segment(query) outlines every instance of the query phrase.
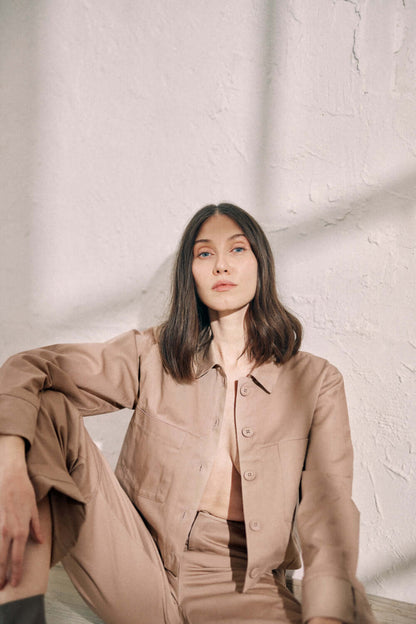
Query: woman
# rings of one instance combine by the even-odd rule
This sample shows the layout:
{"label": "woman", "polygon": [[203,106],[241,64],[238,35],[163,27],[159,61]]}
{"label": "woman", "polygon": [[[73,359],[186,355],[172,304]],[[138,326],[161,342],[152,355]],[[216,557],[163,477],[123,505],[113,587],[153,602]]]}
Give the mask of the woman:
{"label": "woman", "polygon": [[[43,601],[50,564],[61,560],[81,595],[106,622],[120,624],[145,623],[286,623],[375,622],[362,589],[355,576],[358,541],[358,516],[351,498],[352,453],[342,377],[327,361],[299,351],[302,326],[277,300],[272,253],[262,229],[250,215],[230,203],[203,207],[191,220],[184,233],[177,256],[170,313],[167,322],[156,330],[130,331],[104,344],[56,345],[19,354],[7,361],[0,373],[0,517],[2,540],[0,554],[0,622],[44,622]],[[83,427],[80,416],[114,411],[123,407],[135,409],[114,476]],[[285,586],[285,569],[299,567],[298,542],[301,546],[305,570],[302,608]]]}

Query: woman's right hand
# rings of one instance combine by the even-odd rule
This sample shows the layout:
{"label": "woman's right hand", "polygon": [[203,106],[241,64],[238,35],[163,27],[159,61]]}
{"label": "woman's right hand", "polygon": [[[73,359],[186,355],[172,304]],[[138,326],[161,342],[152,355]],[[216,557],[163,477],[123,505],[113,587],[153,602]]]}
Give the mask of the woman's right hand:
{"label": "woman's right hand", "polygon": [[29,535],[38,543],[43,542],[34,490],[28,476],[25,458],[24,442],[21,437],[2,435],[0,439],[0,590],[9,582],[13,586],[17,586],[22,578],[24,554]]}

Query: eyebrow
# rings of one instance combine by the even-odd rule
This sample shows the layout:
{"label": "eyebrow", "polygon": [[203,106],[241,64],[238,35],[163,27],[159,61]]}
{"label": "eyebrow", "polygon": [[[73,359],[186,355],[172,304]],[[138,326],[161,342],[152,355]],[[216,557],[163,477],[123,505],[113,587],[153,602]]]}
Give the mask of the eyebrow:
{"label": "eyebrow", "polygon": [[[244,233],[240,232],[242,233],[235,234],[229,237],[227,240],[231,240],[237,238],[243,237],[247,239],[245,240],[248,240]],[[198,243],[207,243],[211,242],[211,239],[197,239],[199,240],[195,240],[194,245],[195,245]]]}

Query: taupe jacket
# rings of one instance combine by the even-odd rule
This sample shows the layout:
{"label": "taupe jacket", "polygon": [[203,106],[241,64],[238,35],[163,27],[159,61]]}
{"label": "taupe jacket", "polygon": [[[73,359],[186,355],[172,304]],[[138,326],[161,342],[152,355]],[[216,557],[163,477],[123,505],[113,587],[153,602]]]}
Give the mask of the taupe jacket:
{"label": "taupe jacket", "polygon": [[[355,579],[358,545],[358,513],[351,499],[352,465],[352,448],[342,376],[336,368],[321,358],[301,351],[284,365],[268,363],[256,368],[250,376],[238,380],[235,416],[242,485],[248,556],[245,590],[252,586],[263,571],[283,567],[299,567],[298,541],[301,547],[304,564],[303,611],[317,612],[326,601],[339,601],[340,613],[354,613],[355,591],[362,592]],[[221,426],[226,386],[226,380],[220,365],[208,360],[199,361],[196,381],[178,384],[163,369],[153,329],[142,333],[132,330],[104,343],[56,345],[25,352],[10,358],[0,371],[0,432],[21,435],[30,444],[35,434],[40,392],[51,388],[63,392],[85,416],[113,411],[126,407],[134,410],[116,470],[120,483],[147,521],[157,542],[166,568],[177,574],[182,552],[213,464]]]}

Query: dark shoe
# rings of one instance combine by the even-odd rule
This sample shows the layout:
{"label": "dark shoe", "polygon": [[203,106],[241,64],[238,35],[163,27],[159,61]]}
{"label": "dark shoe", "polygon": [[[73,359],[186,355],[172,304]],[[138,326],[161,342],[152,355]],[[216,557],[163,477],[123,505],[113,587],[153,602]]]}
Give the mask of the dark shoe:
{"label": "dark shoe", "polygon": [[31,597],[10,602],[0,605],[0,624],[46,624],[44,602],[44,595],[37,595]]}

